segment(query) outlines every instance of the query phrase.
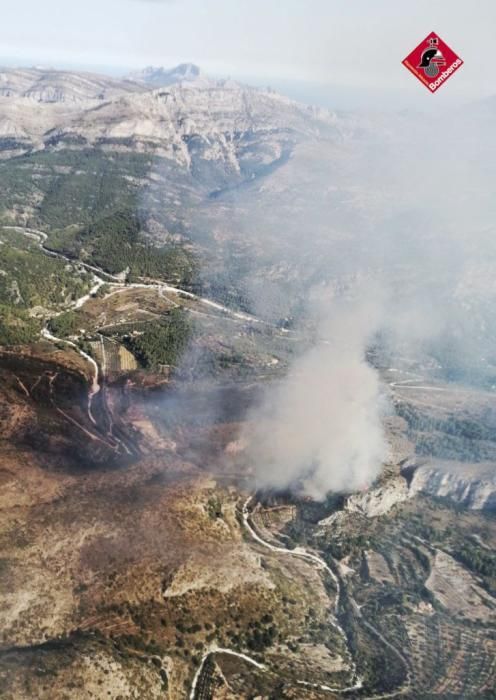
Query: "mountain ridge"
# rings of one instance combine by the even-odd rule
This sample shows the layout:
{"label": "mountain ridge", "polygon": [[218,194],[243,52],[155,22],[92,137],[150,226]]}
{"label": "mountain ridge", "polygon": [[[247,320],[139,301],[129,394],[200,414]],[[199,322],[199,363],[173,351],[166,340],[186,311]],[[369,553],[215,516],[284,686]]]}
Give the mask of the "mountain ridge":
{"label": "mountain ridge", "polygon": [[193,78],[158,87],[129,80],[121,80],[88,74],[35,69],[3,70],[0,74],[0,158],[7,159],[17,155],[63,148],[77,149],[110,147],[130,151],[150,152],[163,157],[186,169],[199,159],[205,164],[222,162],[228,170],[241,173],[248,161],[255,161],[265,166],[280,159],[283,152],[303,138],[325,137],[340,138],[339,130],[340,118],[328,110],[303,105],[273,91],[250,87],[228,80],[196,79],[200,72],[185,64],[165,73],[179,77],[189,76]]}

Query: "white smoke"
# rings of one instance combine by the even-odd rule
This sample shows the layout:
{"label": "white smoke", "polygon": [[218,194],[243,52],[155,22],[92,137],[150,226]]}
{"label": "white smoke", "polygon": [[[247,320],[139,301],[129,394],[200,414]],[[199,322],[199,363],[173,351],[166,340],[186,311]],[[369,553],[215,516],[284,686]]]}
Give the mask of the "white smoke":
{"label": "white smoke", "polygon": [[[209,296],[211,289],[234,290],[250,312],[273,325],[307,324],[305,308],[312,287],[319,298],[325,287],[350,288],[361,301],[345,302],[329,299],[316,308],[314,321],[320,340],[294,362],[286,379],[267,388],[265,402],[251,413],[250,427],[242,437],[249,445],[250,466],[254,466],[259,486],[300,489],[319,499],[329,490],[352,490],[367,485],[377,474],[387,451],[381,425],[383,407],[377,373],[364,361],[367,342],[376,331],[381,343],[382,361],[423,373],[432,381],[461,381],[488,388],[496,385],[496,285],[494,281],[496,253],[494,181],[496,176],[495,101],[491,100],[433,115],[417,113],[354,115],[338,115],[339,135],[325,133],[316,141],[303,138],[295,146],[289,160],[264,177],[201,202],[184,215],[184,229],[204,252],[202,275]],[[358,294],[356,288],[365,279],[369,285],[380,283],[386,297],[376,309],[366,299],[377,295]],[[160,181],[167,181],[167,169]]]}
{"label": "white smoke", "polygon": [[377,372],[366,363],[365,352],[368,341],[376,329],[379,316],[377,304],[362,300],[350,302],[332,300],[319,305],[319,342],[296,361],[284,381],[269,391],[262,405],[253,413],[251,427],[246,438],[255,469],[257,486],[277,488],[293,487],[316,499],[323,499],[328,491],[348,491],[366,487],[377,476],[387,452],[382,425],[381,394]]}

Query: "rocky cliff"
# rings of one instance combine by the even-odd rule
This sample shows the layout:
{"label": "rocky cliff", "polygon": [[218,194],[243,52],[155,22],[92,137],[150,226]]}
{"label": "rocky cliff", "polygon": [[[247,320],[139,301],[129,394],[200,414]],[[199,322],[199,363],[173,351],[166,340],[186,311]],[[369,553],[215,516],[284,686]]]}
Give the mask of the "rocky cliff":
{"label": "rocky cliff", "polygon": [[60,71],[24,70],[4,70],[0,75],[0,134],[9,156],[14,151],[40,150],[68,145],[72,148],[109,146],[113,148],[154,151],[184,167],[190,167],[196,156],[209,162],[220,160],[236,172],[273,163],[288,154],[288,147],[301,137],[324,136],[339,136],[339,121],[334,113],[301,105],[272,91],[250,88],[231,81],[214,81],[201,77],[188,65],[160,73],[163,80],[176,83],[165,87],[154,88],[159,80],[154,72],[145,71],[144,79],[118,81],[106,77]]}
{"label": "rocky cliff", "polygon": [[419,467],[414,471],[410,486],[410,495],[414,495],[420,492],[433,496],[447,498],[460,505],[476,510],[496,510],[496,465],[489,463],[474,465],[438,462],[426,464]]}

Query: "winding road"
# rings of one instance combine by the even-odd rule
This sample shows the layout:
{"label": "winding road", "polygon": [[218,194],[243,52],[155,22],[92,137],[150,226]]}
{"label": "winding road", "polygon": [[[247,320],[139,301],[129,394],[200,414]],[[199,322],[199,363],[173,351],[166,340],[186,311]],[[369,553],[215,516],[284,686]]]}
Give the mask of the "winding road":
{"label": "winding road", "polygon": [[[147,282],[135,283],[125,282],[123,273],[116,275],[109,273],[98,267],[82,261],[76,258],[72,258],[46,247],[47,234],[39,230],[14,226],[1,226],[6,230],[11,230],[24,235],[36,241],[41,251],[47,255],[61,259],[74,265],[78,265],[94,273],[96,285],[88,294],[78,300],[71,308],[80,308],[97,290],[101,285],[106,284],[112,287],[121,287],[123,291],[129,288],[155,288],[161,296],[165,291],[191,299],[239,320],[260,324],[269,325],[269,323],[250,314],[236,311],[217,302],[172,285],[167,284],[163,280],[151,279]],[[104,276],[105,280],[98,276]]]}
{"label": "winding road", "polygon": [[[284,547],[279,547],[268,542],[259,535],[250,521],[250,512],[249,507],[254,498],[251,494],[244,503],[242,509],[242,516],[243,524],[253,539],[264,547],[287,556],[295,556],[310,562],[330,575],[337,589],[337,595],[333,611],[337,615],[340,605],[342,594],[342,585],[339,579],[325,561],[317,554],[302,547],[297,547],[291,550]],[[402,653],[390,642],[384,636],[377,628],[365,619],[358,604],[347,590],[347,595],[352,607],[354,616],[400,660],[406,671],[406,680],[402,686],[394,691],[382,694],[367,695],[368,700],[380,700],[399,696],[411,690],[411,676],[410,665]],[[353,685],[342,688],[335,688],[306,681],[297,681],[301,685],[317,688],[335,693],[345,694],[363,689],[363,681],[358,675],[356,667],[346,634],[337,619],[331,622],[345,639],[351,664]]]}
{"label": "winding road", "polygon": [[[114,294],[129,288],[155,288],[160,296],[167,292],[176,295],[180,295],[198,302],[240,321],[270,325],[266,322],[251,315],[235,311],[212,300],[167,284],[160,280],[151,280],[145,283],[125,283],[120,275],[113,275],[97,267],[46,248],[47,234],[38,230],[13,226],[6,226],[2,228],[13,230],[26,236],[37,242],[38,246],[45,254],[85,268],[93,273],[94,285],[90,290],[71,305],[70,310],[80,309],[98,290],[104,283],[116,288]],[[299,685],[316,688],[330,692],[344,694],[363,690],[363,681],[358,675],[356,665],[344,630],[337,619],[342,596],[342,583],[328,564],[314,552],[299,546],[292,550],[269,543],[259,535],[250,521],[250,512],[249,507],[255,496],[251,495],[243,504],[242,515],[243,525],[252,538],[260,545],[282,555],[297,557],[309,562],[325,573],[332,579],[337,592],[334,608],[334,619],[329,620],[345,642],[349,657],[351,673],[352,685],[342,688],[335,688],[306,681],[296,681]],[[401,661],[406,670],[406,680],[402,687],[391,693],[365,696],[372,700],[378,700],[395,697],[408,691],[411,687],[411,674],[408,662],[398,649],[382,635],[382,633],[364,618],[357,604],[347,591],[355,617]],[[102,385],[99,380],[99,367],[95,360],[72,341],[59,338],[50,333],[45,325],[41,333],[44,338],[52,342],[63,343],[73,348],[92,366],[92,381],[88,391],[88,417],[92,424],[98,428],[92,409],[92,403],[95,396],[102,391]],[[207,659],[212,655],[218,653],[233,655],[263,670],[265,666],[244,654],[234,650],[217,647],[212,647],[204,655],[194,677],[189,698],[195,700],[197,686]],[[130,453],[126,445],[113,434],[112,419],[109,414],[108,442],[98,435],[94,434],[61,409],[56,407],[67,419],[74,423],[92,439],[100,440],[115,450],[121,447]],[[405,388],[424,388],[404,385],[413,383],[411,379],[403,382],[392,382],[390,386],[401,385]],[[103,379],[106,371],[105,350],[103,346],[102,359],[102,373]],[[49,379],[51,388],[57,375],[52,374]]]}
{"label": "winding road", "polygon": [[321,689],[330,690],[334,692],[347,692],[358,689],[362,687],[362,679],[358,677],[356,666],[351,653],[348,647],[348,640],[345,632],[337,620],[337,616],[339,609],[342,592],[339,579],[327,563],[319,556],[313,552],[309,551],[302,547],[297,547],[293,549],[289,549],[271,544],[262,538],[256,531],[250,521],[250,515],[249,506],[255,496],[251,495],[244,503],[242,509],[242,513],[243,525],[255,541],[272,551],[303,559],[317,566],[319,570],[324,571],[330,576],[336,588],[337,593],[334,605],[334,613],[335,619],[329,621],[336,630],[337,630],[344,640],[348,651],[350,666],[352,670],[352,685],[345,688],[332,688],[326,687]]}
{"label": "winding road", "polygon": [[92,381],[88,391],[88,406],[87,411],[90,420],[96,427],[97,423],[92,413],[92,403],[94,396],[100,392],[101,388],[98,377],[99,373],[99,369],[97,363],[90,355],[85,352],[75,343],[69,340],[59,338],[50,333],[45,325],[41,332],[42,337],[52,342],[63,343],[75,349],[87,362],[91,364],[93,371]]}
{"label": "winding road", "polygon": [[[161,298],[166,293],[191,299],[218,311],[237,321],[266,324],[266,322],[251,315],[235,311],[219,303],[197,295],[191,292],[168,284],[161,280],[151,279],[146,282],[138,283],[125,283],[123,274],[117,275],[109,273],[98,267],[65,255],[46,247],[47,234],[40,230],[15,226],[3,226],[3,230],[10,230],[24,235],[35,242],[40,250],[48,256],[60,259],[73,265],[79,266],[93,273],[94,284],[88,292],[73,302],[67,310],[77,310],[82,308],[98,291],[105,284],[115,289],[109,294],[114,294],[123,292],[130,288],[155,289]],[[72,348],[92,366],[92,380],[88,390],[87,414],[90,422],[98,429],[97,422],[92,411],[93,398],[102,391],[104,408],[107,414],[109,426],[106,435],[115,450],[122,448],[127,454],[131,454],[129,447],[119,438],[114,434],[112,417],[106,403],[104,394],[102,390],[106,372],[105,351],[101,335],[103,357],[101,370],[102,384],[99,379],[100,370],[96,361],[73,341],[55,336],[47,329],[48,320],[41,332],[42,337],[51,342],[64,344]],[[71,422],[79,426],[85,433],[89,433],[94,439],[102,439],[98,436],[94,435],[72,418]],[[53,318],[64,312],[58,312]]]}
{"label": "winding road", "polygon": [[[358,605],[347,590],[347,596],[350,601],[354,616],[385,646],[400,660],[406,670],[406,680],[400,687],[390,692],[366,695],[363,693],[364,689],[363,679],[358,676],[357,670],[345,631],[337,619],[337,614],[340,606],[342,594],[342,584],[334,572],[324,559],[314,552],[301,547],[290,549],[275,545],[263,539],[250,521],[251,512],[250,505],[254,499],[253,493],[247,498],[242,507],[242,521],[245,528],[254,541],[273,552],[306,560],[329,575],[333,581],[337,591],[334,609],[335,619],[329,621],[338,631],[345,641],[348,652],[352,674],[352,685],[338,688],[305,680],[297,680],[295,684],[305,687],[344,695],[356,692],[368,700],[385,700],[400,696],[411,690],[411,673],[409,663],[403,655],[392,643],[387,640],[379,630],[365,619]],[[231,649],[225,649],[213,646],[204,654],[192,682],[189,699],[197,700],[197,691],[206,662],[209,658],[217,653],[229,654],[240,658],[254,665],[264,671],[265,666],[244,654]],[[258,508],[258,503],[254,510]]]}

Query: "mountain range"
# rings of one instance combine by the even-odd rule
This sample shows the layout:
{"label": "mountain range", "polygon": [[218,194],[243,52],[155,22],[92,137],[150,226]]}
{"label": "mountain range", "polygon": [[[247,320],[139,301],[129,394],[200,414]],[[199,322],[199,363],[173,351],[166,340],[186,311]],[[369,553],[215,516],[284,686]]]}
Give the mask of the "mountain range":
{"label": "mountain range", "polygon": [[242,142],[257,134],[272,135],[280,140],[284,134],[320,134],[336,126],[336,116],[330,112],[300,105],[273,92],[255,89],[230,81],[215,81],[202,77],[196,67],[186,64],[173,69],[147,69],[124,80],[120,80],[87,74],[37,69],[0,71],[0,117],[3,157],[77,140],[80,144],[103,145],[107,142],[129,146],[129,140],[143,148],[159,148],[162,154],[185,165],[189,163],[187,140],[196,139],[204,140],[206,158],[237,161],[236,149],[242,150]]}

